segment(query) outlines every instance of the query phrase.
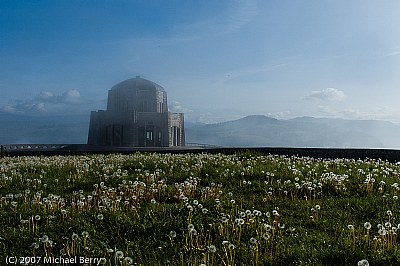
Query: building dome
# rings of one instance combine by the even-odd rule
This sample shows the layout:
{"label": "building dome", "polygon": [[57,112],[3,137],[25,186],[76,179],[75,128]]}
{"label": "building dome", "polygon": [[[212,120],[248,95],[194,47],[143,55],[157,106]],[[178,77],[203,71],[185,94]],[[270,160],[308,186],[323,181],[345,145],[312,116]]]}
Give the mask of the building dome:
{"label": "building dome", "polygon": [[167,101],[167,94],[163,87],[151,81],[144,79],[139,76],[123,81],[112,87],[108,94],[107,110],[122,112],[131,112],[135,111],[142,112],[151,112],[164,113],[168,112]]}
{"label": "building dome", "polygon": [[88,144],[94,145],[113,146],[136,147],[154,147],[185,146],[184,117],[182,113],[172,113],[168,112],[167,101],[167,92],[159,85],[149,80],[136,76],[136,78],[129,79],[121,82],[112,87],[108,92],[107,109],[105,110],[94,111],[91,113],[88,140]]}
{"label": "building dome", "polygon": [[150,90],[165,91],[163,87],[151,81],[140,77],[141,76],[137,76],[134,78],[128,79],[117,84],[110,89],[113,90],[131,90],[129,89],[138,90],[136,89],[145,90]]}

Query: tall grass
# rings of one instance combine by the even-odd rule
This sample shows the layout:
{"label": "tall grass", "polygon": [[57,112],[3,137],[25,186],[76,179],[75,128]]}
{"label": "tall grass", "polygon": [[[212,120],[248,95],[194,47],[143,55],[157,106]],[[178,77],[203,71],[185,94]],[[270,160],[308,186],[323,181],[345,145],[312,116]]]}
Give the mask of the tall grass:
{"label": "tall grass", "polygon": [[89,258],[103,258],[103,265],[355,265],[368,262],[372,265],[396,265],[400,259],[399,241],[397,232],[400,227],[399,195],[400,191],[400,165],[378,160],[349,160],[345,159],[327,160],[245,153],[233,155],[191,154],[182,155],[137,153],[132,155],[109,155],[34,157],[4,157],[0,159],[0,255],[3,263],[7,256],[34,256],[58,258],[71,258],[78,256]]}

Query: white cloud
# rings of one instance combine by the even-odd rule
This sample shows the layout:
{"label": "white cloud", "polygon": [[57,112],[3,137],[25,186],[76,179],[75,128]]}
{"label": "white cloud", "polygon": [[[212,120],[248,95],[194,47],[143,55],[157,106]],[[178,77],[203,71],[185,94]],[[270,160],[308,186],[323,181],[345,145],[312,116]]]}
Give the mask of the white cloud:
{"label": "white cloud", "polygon": [[76,103],[80,101],[80,92],[77,90],[70,90],[63,93],[60,98],[62,103]]}
{"label": "white cloud", "polygon": [[185,114],[193,112],[193,111],[185,106],[181,103],[177,101],[170,101],[172,102],[168,103],[168,107],[169,111],[177,113],[185,113]]}
{"label": "white cloud", "polygon": [[42,91],[32,99],[24,100],[16,100],[9,104],[0,108],[1,111],[9,113],[21,113],[19,114],[28,113],[42,113],[47,112],[53,110],[59,110],[61,106],[75,105],[81,102],[80,92],[76,90],[69,90],[59,95],[57,95],[50,91]]}
{"label": "white cloud", "polygon": [[307,97],[306,95],[306,99],[316,100],[327,101],[343,101],[346,97],[345,93],[342,91],[338,89],[334,88],[328,88],[318,91],[312,91]]}
{"label": "white cloud", "polygon": [[269,117],[277,119],[288,119],[292,117],[292,115],[290,111],[280,111],[282,112],[267,113],[266,115]]}
{"label": "white cloud", "polygon": [[394,51],[390,52],[384,55],[384,57],[387,57],[396,56],[400,55],[400,51]]}
{"label": "white cloud", "polygon": [[317,112],[324,117],[338,118],[347,119],[371,119],[372,117],[371,115],[366,112],[363,112],[357,109],[352,108],[340,109],[335,108],[328,105],[319,105],[317,108]]}
{"label": "white cloud", "polygon": [[396,47],[392,47],[394,48],[389,49],[389,51],[382,55],[385,57],[397,56],[400,55],[400,47],[398,46]]}
{"label": "white cloud", "polygon": [[16,113],[20,114],[27,113],[42,113],[47,112],[47,110],[44,103],[37,103],[29,102],[17,101],[17,102],[11,105],[3,106],[5,107],[0,108],[1,111],[8,113]]}
{"label": "white cloud", "polygon": [[33,101],[36,101],[46,103],[67,103],[65,104],[71,103],[75,103],[79,102],[80,98],[80,92],[77,90],[69,90],[64,92],[60,95],[55,95],[53,92],[49,91],[42,91],[37,95]]}
{"label": "white cloud", "polygon": [[42,91],[38,94],[37,99],[44,101],[48,101],[53,98],[54,98],[54,94],[52,92],[48,91]]}
{"label": "white cloud", "polygon": [[243,115],[230,115],[218,113],[208,112],[203,113],[198,112],[194,113],[191,113],[186,116],[185,114],[185,119],[186,121],[202,123],[209,124],[219,123],[238,119],[243,117]]}
{"label": "white cloud", "polygon": [[393,122],[398,123],[400,122],[400,109],[386,106],[380,107],[374,107],[367,110],[352,108],[348,108],[340,109],[336,108],[326,105],[319,105],[317,108],[317,114],[323,117],[329,117],[346,119],[375,120],[381,120]]}

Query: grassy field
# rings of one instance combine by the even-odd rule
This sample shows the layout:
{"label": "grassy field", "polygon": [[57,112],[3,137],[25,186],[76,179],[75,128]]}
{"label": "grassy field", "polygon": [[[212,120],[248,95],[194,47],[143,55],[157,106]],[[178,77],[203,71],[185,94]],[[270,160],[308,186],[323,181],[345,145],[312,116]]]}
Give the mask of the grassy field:
{"label": "grassy field", "polygon": [[68,266],[82,259],[89,265],[159,265],[369,265],[395,265],[400,263],[399,239],[397,231],[400,227],[399,197],[400,193],[400,165],[377,160],[328,160],[243,153],[234,155],[190,154],[138,154],[131,155],[108,155],[37,157],[0,157],[0,249],[1,265],[15,261],[39,265],[63,263]]}

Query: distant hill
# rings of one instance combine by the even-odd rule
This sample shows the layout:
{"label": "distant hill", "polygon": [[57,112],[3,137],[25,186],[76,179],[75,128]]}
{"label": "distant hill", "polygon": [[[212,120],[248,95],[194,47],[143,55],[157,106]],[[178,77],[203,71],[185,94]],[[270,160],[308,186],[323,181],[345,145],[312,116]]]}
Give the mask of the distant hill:
{"label": "distant hill", "polygon": [[400,126],[394,124],[389,122],[370,120],[351,120],[307,117],[303,117],[287,120],[280,120],[261,115],[253,115],[232,121],[215,124],[192,126],[186,130],[186,142],[203,143],[214,145],[232,147],[255,147],[259,146],[290,147],[342,147],[365,148],[400,148],[400,142],[397,137],[400,135]]}
{"label": "distant hill", "polygon": [[[206,124],[185,122],[186,142],[206,144],[229,147],[342,147],[365,148],[400,148],[400,126],[389,122],[373,120],[351,120],[324,118],[300,117],[288,120],[280,120],[261,115],[252,115],[237,120],[214,124]],[[80,115],[23,115],[0,113],[0,144],[31,143],[74,144],[85,144],[87,140],[90,114]]]}

